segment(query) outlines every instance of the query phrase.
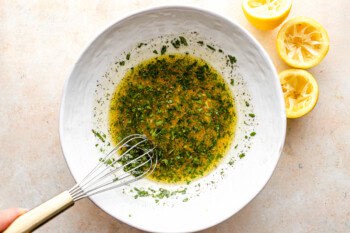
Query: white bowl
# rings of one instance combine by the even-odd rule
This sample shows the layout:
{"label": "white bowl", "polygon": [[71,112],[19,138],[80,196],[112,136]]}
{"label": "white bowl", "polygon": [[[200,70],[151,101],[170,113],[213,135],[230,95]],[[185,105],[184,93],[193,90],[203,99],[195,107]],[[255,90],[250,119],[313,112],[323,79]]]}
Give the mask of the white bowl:
{"label": "white bowl", "polygon": [[[150,47],[138,52],[134,49],[139,42],[147,41],[164,35],[166,39],[170,34],[193,36],[194,40],[200,38],[220,48],[227,54],[233,54],[238,60],[231,73],[225,67],[225,57],[219,53],[198,45],[186,49],[205,59],[223,74],[228,83],[232,75],[237,83],[231,87],[237,105],[238,123],[235,139],[227,155],[217,169],[208,175],[187,185],[171,185],[159,184],[145,179],[123,189],[114,190],[91,197],[92,201],[110,215],[134,227],[151,232],[189,232],[208,228],[223,221],[239,211],[259,193],[272,175],[282,150],[285,138],[286,122],[283,97],[276,71],[268,55],[257,41],[244,29],[236,23],[216,14],[203,10],[187,7],[160,7],[136,13],[118,21],[102,32],[85,50],[77,62],[65,86],[60,117],[60,134],[63,151],[70,170],[76,181],[80,181],[97,162],[102,153],[95,146],[97,140],[91,132],[92,128],[107,133],[107,124],[108,98],[103,99],[106,94],[111,94],[127,69],[144,59],[153,55]],[[173,191],[187,187],[187,192],[184,196],[176,195],[161,200],[157,203],[150,197],[134,199],[133,187],[147,188],[151,187],[155,189],[161,187]],[[128,51],[132,51],[130,64],[119,68],[118,72],[115,71],[115,61],[122,60]],[[240,160],[239,155],[244,152],[246,156]],[[252,131],[256,132],[256,136],[249,136]],[[156,46],[160,38],[152,42]],[[235,160],[234,164],[228,165],[231,160]],[[113,79],[113,85],[106,79]],[[249,106],[245,105],[246,100],[250,101]],[[254,113],[255,117],[249,116],[249,113]],[[198,34],[191,34],[195,30]],[[243,139],[248,135],[248,140]],[[110,139],[108,134],[106,140]]]}

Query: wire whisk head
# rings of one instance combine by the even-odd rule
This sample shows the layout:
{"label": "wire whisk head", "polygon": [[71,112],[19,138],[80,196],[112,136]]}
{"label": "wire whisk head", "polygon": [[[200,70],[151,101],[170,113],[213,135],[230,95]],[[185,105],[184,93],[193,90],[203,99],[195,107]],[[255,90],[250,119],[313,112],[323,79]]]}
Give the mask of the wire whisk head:
{"label": "wire whisk head", "polygon": [[145,135],[135,134],[126,137],[119,142],[114,149],[103,158],[100,158],[100,163],[80,182],[73,187],[69,191],[74,201],[80,200],[85,197],[89,196],[125,185],[126,185],[142,178],[153,172],[157,163],[157,156],[154,151],[155,149],[154,145],[149,141]]}

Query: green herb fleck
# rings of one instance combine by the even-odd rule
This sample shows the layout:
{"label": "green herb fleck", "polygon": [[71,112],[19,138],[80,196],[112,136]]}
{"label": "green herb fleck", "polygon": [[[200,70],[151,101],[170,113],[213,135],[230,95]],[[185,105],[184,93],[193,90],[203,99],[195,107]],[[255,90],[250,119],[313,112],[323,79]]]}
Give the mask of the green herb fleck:
{"label": "green herb fleck", "polygon": [[186,39],[182,36],[178,37],[180,38],[181,45],[182,44],[186,46],[188,45]]}
{"label": "green herb fleck", "polygon": [[101,134],[93,129],[92,128],[92,132],[95,136],[95,137],[99,138],[102,142],[105,142],[105,140],[101,135]]}
{"label": "green herb fleck", "polygon": [[229,60],[231,64],[233,64],[237,62],[236,58],[234,56],[228,55]]}
{"label": "green herb fleck", "polygon": [[255,117],[255,114],[250,113],[249,116],[253,118]]}
{"label": "green herb fleck", "polygon": [[252,137],[256,135],[256,132],[252,132],[251,134],[250,132],[250,136],[252,136]]}
{"label": "green herb fleck", "polygon": [[126,56],[126,60],[129,60],[130,58],[130,54],[129,52]]}
{"label": "green herb fleck", "polygon": [[173,48],[177,48],[176,49],[180,47],[180,40],[176,39],[175,39],[171,41],[171,44],[175,47]]}
{"label": "green herb fleck", "polygon": [[163,47],[162,45],[161,51],[161,55],[162,55],[166,52],[167,48],[168,47],[164,45]]}
{"label": "green herb fleck", "polygon": [[207,47],[213,51],[216,51],[216,49],[210,45],[207,45]]}
{"label": "green herb fleck", "polygon": [[134,190],[137,192],[137,196],[140,197],[146,197],[150,195],[146,190],[141,190],[135,187]]}
{"label": "green herb fleck", "polygon": [[232,79],[230,79],[230,83],[233,87],[234,85],[234,80]]}
{"label": "green herb fleck", "polygon": [[144,43],[139,43],[137,47],[140,48],[145,45],[148,45]]}
{"label": "green herb fleck", "polygon": [[122,66],[126,65],[125,64],[125,61],[121,61],[118,63]]}
{"label": "green herb fleck", "polygon": [[171,191],[161,188],[159,189],[159,193],[152,196],[160,199],[166,198],[164,197],[169,198],[171,193],[169,192]]}
{"label": "green herb fleck", "polygon": [[245,156],[244,152],[243,154],[242,152],[239,156],[240,159],[244,158]]}
{"label": "green herb fleck", "polygon": [[228,164],[231,166],[234,164],[235,160],[232,158],[229,162]]}

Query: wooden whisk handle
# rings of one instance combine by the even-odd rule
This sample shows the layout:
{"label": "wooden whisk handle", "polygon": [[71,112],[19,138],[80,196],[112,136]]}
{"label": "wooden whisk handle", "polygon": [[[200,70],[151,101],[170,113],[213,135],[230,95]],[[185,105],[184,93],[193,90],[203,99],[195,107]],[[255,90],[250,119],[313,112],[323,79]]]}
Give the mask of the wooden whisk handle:
{"label": "wooden whisk handle", "polygon": [[18,218],[2,233],[19,233],[30,232],[49,220],[65,210],[70,207],[74,205],[74,201],[68,191],[65,191],[51,199],[29,211]]}

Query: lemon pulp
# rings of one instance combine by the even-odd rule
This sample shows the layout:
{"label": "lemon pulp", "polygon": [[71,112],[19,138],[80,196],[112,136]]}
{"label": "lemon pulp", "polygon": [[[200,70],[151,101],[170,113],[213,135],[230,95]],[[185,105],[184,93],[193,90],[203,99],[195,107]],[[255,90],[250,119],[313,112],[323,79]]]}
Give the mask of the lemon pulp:
{"label": "lemon pulp", "polygon": [[251,24],[257,28],[263,30],[269,30],[273,29],[282,23],[288,15],[291,9],[292,1],[290,0],[244,0],[242,6],[244,13]]}
{"label": "lemon pulp", "polygon": [[282,89],[285,101],[286,113],[288,118],[297,118],[302,116],[308,113],[313,109],[317,102],[318,98],[318,86],[316,81],[312,75],[308,72],[304,70],[296,69],[287,69],[289,70],[282,71],[279,75]]}
{"label": "lemon pulp", "polygon": [[318,64],[326,55],[329,49],[329,40],[328,35],[325,29],[318,23],[312,19],[305,17],[298,17],[288,21],[281,29],[277,37],[277,49],[278,53],[283,60],[289,65],[296,68],[310,68]]}

